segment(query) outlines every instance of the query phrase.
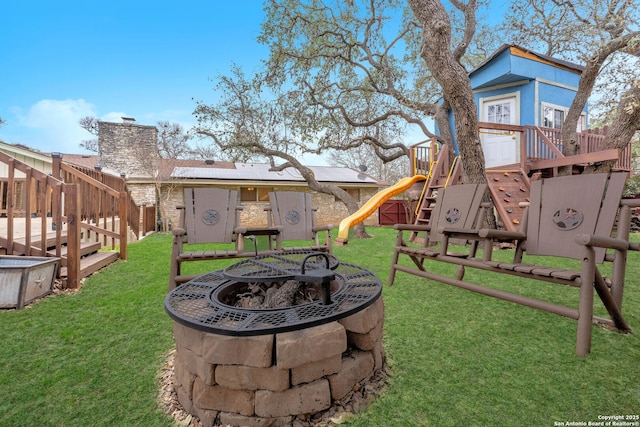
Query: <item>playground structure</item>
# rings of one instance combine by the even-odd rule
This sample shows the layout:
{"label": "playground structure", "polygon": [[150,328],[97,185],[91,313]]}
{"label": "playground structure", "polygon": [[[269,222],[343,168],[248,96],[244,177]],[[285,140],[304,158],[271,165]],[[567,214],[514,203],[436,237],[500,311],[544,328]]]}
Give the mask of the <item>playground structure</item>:
{"label": "playground structure", "polygon": [[[560,130],[540,127],[498,124],[481,122],[479,132],[489,134],[502,133],[513,135],[520,157],[519,163],[487,168],[485,172],[489,191],[498,221],[503,228],[509,231],[516,231],[522,219],[523,209],[520,203],[527,202],[530,196],[531,181],[543,178],[557,176],[559,167],[572,166],[574,173],[581,173],[585,166],[608,160],[617,160],[613,170],[631,173],[631,143],[624,150],[604,149],[603,145],[605,134],[598,131],[585,131],[579,134],[580,153],[574,156],[566,157],[562,154],[562,142],[560,138]],[[335,245],[346,245],[348,241],[349,229],[362,222],[374,213],[384,202],[409,190],[420,188],[414,224],[428,224],[439,190],[448,186],[462,183],[462,165],[460,157],[446,145],[441,144],[434,140],[427,140],[410,147],[410,157],[412,176],[406,177],[389,187],[380,191],[370,199],[357,211],[342,220],[339,226],[338,235],[335,241]],[[412,242],[420,238],[415,232],[411,237]]]}
{"label": "playground structure", "polygon": [[375,212],[383,203],[391,198],[404,192],[410,188],[416,183],[427,180],[427,177],[423,175],[412,175],[414,176],[404,178],[394,185],[383,190],[377,193],[364,204],[358,211],[342,220],[339,227],[339,232],[336,241],[337,246],[346,244],[348,237],[349,228],[363,221]]}
{"label": "playground structure", "polygon": [[[469,184],[450,186],[442,191],[428,226],[398,224],[394,227],[398,232],[388,283],[393,284],[398,271],[559,315],[577,321],[576,354],[581,357],[590,353],[592,323],[601,324],[623,333],[632,331],[622,315],[622,305],[628,252],[640,250],[640,245],[629,241],[631,210],[640,206],[640,199],[624,200],[622,195],[627,173],[613,172],[543,178],[532,182],[530,202],[524,210],[520,229],[516,232],[483,228],[484,208],[492,205],[482,202],[486,189],[486,184]],[[522,292],[523,288],[530,286],[536,282],[551,283],[578,290],[577,301],[567,306],[565,301]],[[491,253],[495,243],[510,241],[516,246],[512,259],[494,258]],[[512,289],[493,287],[494,282],[486,278],[495,273],[517,277],[518,286]],[[420,232],[423,237],[423,245],[408,245],[402,232]],[[471,275],[465,280],[465,270],[483,271],[488,275],[479,281],[477,276]],[[594,312],[595,293],[609,317],[600,317],[602,310]],[[458,267],[449,269],[431,269],[434,262],[446,263]],[[555,257],[570,260],[561,265],[549,261]],[[464,246],[450,245],[454,240],[470,243]],[[409,258],[413,263],[398,262],[400,257]]]}

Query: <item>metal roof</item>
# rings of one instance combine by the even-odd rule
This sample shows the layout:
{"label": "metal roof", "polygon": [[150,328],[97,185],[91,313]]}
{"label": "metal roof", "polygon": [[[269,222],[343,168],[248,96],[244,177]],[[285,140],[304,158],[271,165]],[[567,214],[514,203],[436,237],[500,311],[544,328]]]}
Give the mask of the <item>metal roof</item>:
{"label": "metal roof", "polygon": [[[175,167],[171,174],[171,178],[204,179],[235,180],[258,181],[296,181],[303,182],[305,181],[296,168],[287,168],[279,172],[270,171],[270,164],[262,164],[236,163],[234,169],[220,168],[180,167]],[[341,167],[321,166],[308,166],[314,172],[316,179],[320,182],[329,182],[371,184],[383,185],[380,181],[359,171],[353,169]]]}

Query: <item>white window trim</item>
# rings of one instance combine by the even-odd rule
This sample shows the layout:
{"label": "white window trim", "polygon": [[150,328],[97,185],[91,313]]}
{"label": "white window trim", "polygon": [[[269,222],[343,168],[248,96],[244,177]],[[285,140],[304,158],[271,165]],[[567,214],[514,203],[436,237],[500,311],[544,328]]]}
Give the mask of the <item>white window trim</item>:
{"label": "white window trim", "polygon": [[478,103],[480,118],[480,122],[486,122],[487,120],[484,104],[488,102],[493,102],[498,101],[502,99],[515,98],[515,108],[514,115],[515,125],[520,125],[520,90],[515,92],[507,93],[486,97],[482,97],[478,99]]}
{"label": "white window trim", "polygon": [[[570,107],[566,107],[546,102],[541,102],[540,115],[540,126],[544,126],[544,114],[545,108],[552,108],[558,110],[564,111],[565,119]],[[586,115],[583,110],[580,115],[580,119],[578,123],[578,131],[581,132],[586,130]]]}

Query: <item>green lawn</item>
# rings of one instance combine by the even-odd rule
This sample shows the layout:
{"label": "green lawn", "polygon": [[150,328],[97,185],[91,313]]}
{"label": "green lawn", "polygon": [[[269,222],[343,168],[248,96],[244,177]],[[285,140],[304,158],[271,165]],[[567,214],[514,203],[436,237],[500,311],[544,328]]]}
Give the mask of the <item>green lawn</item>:
{"label": "green lawn", "polygon": [[[388,387],[371,407],[351,420],[349,426],[553,426],[557,423],[599,421],[599,416],[640,414],[640,334],[621,335],[593,326],[592,355],[583,359],[575,357],[575,321],[404,274],[399,272],[394,287],[384,287],[385,311],[385,344],[391,376]],[[21,311],[0,310],[0,426],[172,426],[157,403],[159,373],[167,352],[172,348],[172,323],[162,307],[167,285],[170,234],[155,234],[129,246],[129,261],[117,263],[87,279],[80,292],[47,298]],[[369,228],[372,239],[350,241],[348,247],[335,247],[335,254],[346,262],[359,264],[375,271],[386,284],[395,232],[388,228]],[[577,290],[539,282],[530,283],[508,276],[469,272],[467,278],[505,289],[517,289],[558,302],[577,302]],[[640,253],[630,254],[623,310],[631,327],[640,332]],[[225,267],[230,261],[198,265],[202,271]],[[496,254],[507,259],[512,252],[502,250]]]}

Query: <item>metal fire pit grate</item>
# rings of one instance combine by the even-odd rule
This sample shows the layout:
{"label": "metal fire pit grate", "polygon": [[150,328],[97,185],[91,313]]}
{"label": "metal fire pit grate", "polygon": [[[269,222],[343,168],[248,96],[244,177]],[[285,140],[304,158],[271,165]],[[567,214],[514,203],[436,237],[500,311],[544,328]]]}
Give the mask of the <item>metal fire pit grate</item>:
{"label": "metal fire pit grate", "polygon": [[299,251],[294,251],[284,254],[262,255],[239,262],[223,270],[223,273],[226,278],[233,279],[244,282],[250,281],[255,282],[267,282],[274,281],[289,280],[300,274],[302,263],[305,257],[309,257],[306,266],[307,270],[313,270],[324,269],[326,266],[325,255],[328,259],[329,269],[334,270],[338,267],[339,263],[336,257],[331,254],[317,252]]}
{"label": "metal fire pit grate", "polygon": [[[320,300],[290,307],[269,309],[249,309],[229,306],[220,302],[216,295],[225,287],[248,282],[271,282],[286,279],[300,274],[303,258],[311,253],[307,251],[297,251],[281,255],[268,255],[247,259],[222,270],[215,271],[198,277],[172,290],[165,299],[165,309],[172,319],[184,325],[198,330],[225,335],[240,336],[253,336],[297,330],[330,322],[354,314],[373,304],[381,294],[382,285],[378,277],[370,271],[359,266],[340,262],[333,256],[329,257],[329,263],[339,288],[331,295],[332,302],[326,305]],[[326,259],[320,258],[306,263],[306,269],[324,268]],[[275,279],[267,274],[267,270],[280,278]]]}

